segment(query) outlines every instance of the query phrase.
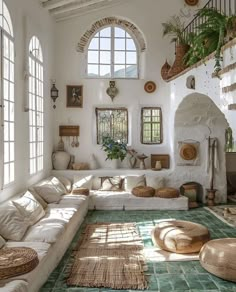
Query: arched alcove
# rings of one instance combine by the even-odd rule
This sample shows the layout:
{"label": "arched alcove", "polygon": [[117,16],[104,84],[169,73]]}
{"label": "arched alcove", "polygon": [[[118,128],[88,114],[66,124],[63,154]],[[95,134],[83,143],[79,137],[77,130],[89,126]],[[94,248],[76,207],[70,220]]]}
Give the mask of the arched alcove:
{"label": "arched alcove", "polygon": [[[179,181],[195,181],[202,185],[204,192],[202,200],[205,201],[206,192],[205,189],[210,188],[211,172],[211,162],[209,158],[209,138],[216,138],[217,142],[217,150],[213,153],[215,154],[214,183],[214,188],[218,190],[216,194],[216,202],[225,202],[227,198],[226,176],[225,157],[225,153],[224,149],[225,143],[225,129],[229,126],[224,114],[220,110],[212,100],[211,98],[205,95],[197,93],[192,93],[183,99],[176,110],[174,122],[174,152],[175,172]],[[198,156],[193,161],[181,160],[180,156],[179,145],[186,142],[196,145]]]}

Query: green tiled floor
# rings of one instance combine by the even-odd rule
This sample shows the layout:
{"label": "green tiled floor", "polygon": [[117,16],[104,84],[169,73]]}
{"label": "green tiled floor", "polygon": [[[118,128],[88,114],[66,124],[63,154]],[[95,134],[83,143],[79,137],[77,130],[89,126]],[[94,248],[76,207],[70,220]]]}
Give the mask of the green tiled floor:
{"label": "green tiled floor", "polygon": [[[115,290],[103,288],[66,287],[65,278],[68,273],[69,267],[68,263],[71,263],[70,253],[73,247],[76,243],[82,231],[87,223],[102,222],[136,222],[141,236],[144,242],[145,249],[152,246],[150,231],[158,220],[172,218],[190,221],[200,223],[208,227],[211,233],[211,238],[236,237],[236,229],[227,225],[203,208],[199,208],[188,211],[90,211],[81,227],[77,233],[66,253],[58,266],[52,273],[43,287],[39,292],[60,292],[64,291],[69,292],[111,292],[120,291],[127,292],[124,290]],[[231,282],[225,281],[208,273],[203,269],[198,261],[183,262],[148,262],[148,270],[146,273],[148,278],[149,288],[144,291],[153,292],[168,292],[172,291],[183,292],[214,292],[218,291],[227,292],[236,292],[236,284]],[[136,290],[129,290],[128,292],[138,291]]]}

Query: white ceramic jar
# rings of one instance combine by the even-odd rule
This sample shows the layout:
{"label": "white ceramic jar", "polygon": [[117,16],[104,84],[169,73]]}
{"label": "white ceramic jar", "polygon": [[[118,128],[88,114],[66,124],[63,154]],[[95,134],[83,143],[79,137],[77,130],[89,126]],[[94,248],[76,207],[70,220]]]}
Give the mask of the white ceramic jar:
{"label": "white ceramic jar", "polygon": [[52,156],[52,160],[53,168],[56,170],[63,170],[67,169],[70,161],[70,154],[64,151],[55,151],[57,152],[53,152]]}

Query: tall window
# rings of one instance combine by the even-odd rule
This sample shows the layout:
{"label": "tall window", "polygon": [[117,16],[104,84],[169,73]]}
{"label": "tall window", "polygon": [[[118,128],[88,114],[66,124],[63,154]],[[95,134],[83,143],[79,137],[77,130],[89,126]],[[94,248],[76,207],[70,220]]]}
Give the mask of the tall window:
{"label": "tall window", "polygon": [[14,46],[13,29],[10,15],[6,5],[4,1],[0,0],[0,20],[1,42],[2,43],[0,51],[1,57],[1,69],[2,73],[1,78],[2,91],[1,98],[1,106],[3,117],[3,129],[4,134],[3,143],[4,144],[3,151],[3,185],[6,185],[14,181],[15,177],[15,135],[14,131],[15,125],[14,108],[15,110],[14,97]]}
{"label": "tall window", "polygon": [[31,39],[29,46],[29,158],[30,162],[29,169],[31,175],[36,173],[43,169],[43,143],[44,141],[43,136],[44,124],[43,117],[44,119],[43,100],[43,59],[41,46],[39,41],[37,37],[33,36]]}
{"label": "tall window", "polygon": [[144,144],[158,144],[162,143],[162,121],[161,108],[157,107],[146,107],[141,109],[141,143]]}
{"label": "tall window", "polygon": [[138,57],[136,45],[133,39],[124,29],[114,26],[110,26],[99,31],[92,39],[89,45],[87,55],[87,73],[88,77],[107,78],[138,78]]}
{"label": "tall window", "polygon": [[102,140],[104,136],[109,136],[115,140],[120,140],[121,142],[128,143],[128,112],[126,108],[96,108],[96,115],[97,137],[97,144],[102,144]]}

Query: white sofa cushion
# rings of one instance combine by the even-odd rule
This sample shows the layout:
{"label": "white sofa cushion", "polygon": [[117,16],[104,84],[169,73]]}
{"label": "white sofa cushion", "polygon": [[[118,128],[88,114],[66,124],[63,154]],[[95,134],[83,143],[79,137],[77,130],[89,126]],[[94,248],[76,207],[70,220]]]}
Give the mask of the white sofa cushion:
{"label": "white sofa cushion", "polygon": [[46,209],[48,204],[43,198],[39,195],[38,194],[34,189],[33,187],[29,188],[28,190],[40,204],[43,208],[44,209]]}
{"label": "white sofa cushion", "polygon": [[155,189],[161,188],[165,186],[164,182],[164,178],[162,177],[152,176],[146,175],[146,185],[151,187]]}
{"label": "white sofa cushion", "polygon": [[72,189],[72,183],[68,178],[60,176],[60,177],[57,178],[60,180],[60,181],[64,186],[67,191],[67,193],[70,193]]}
{"label": "white sofa cushion", "polygon": [[1,248],[5,245],[5,241],[3,237],[1,235],[0,238],[0,248]]}
{"label": "white sofa cushion", "polygon": [[30,242],[28,241],[36,242],[34,241],[42,242],[53,243],[57,241],[64,231],[65,230],[64,226],[65,225],[60,222],[43,222],[39,221],[39,222],[29,228],[26,234],[22,240],[25,241]]}
{"label": "white sofa cushion", "polygon": [[37,221],[45,215],[45,212],[43,208],[39,203],[29,191],[28,191],[20,198],[12,201],[12,202],[22,215],[28,219],[30,225],[34,225]]}
{"label": "white sofa cushion", "polygon": [[73,188],[88,188],[90,190],[92,187],[92,181],[93,177],[92,175],[82,176],[76,176],[78,175],[74,176],[74,181]]}
{"label": "white sofa cushion", "polygon": [[131,192],[134,187],[141,186],[145,186],[145,176],[143,175],[139,176],[127,176],[125,179],[125,190]]}
{"label": "white sofa cushion", "polygon": [[11,202],[7,202],[9,203],[3,204],[0,208],[0,235],[6,239],[10,240],[14,240],[18,241],[21,240],[25,233],[27,229],[30,225],[28,220],[27,220]]}

